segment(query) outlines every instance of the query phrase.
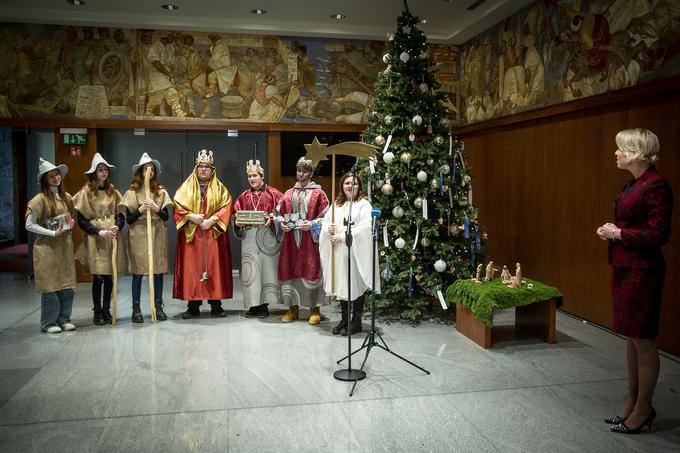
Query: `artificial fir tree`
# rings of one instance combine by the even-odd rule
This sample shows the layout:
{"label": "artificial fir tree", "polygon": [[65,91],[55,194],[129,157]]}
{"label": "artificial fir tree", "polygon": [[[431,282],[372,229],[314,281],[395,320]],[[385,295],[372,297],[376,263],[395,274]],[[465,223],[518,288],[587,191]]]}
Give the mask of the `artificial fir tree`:
{"label": "artificial fir tree", "polygon": [[405,10],[397,20],[397,32],[388,34],[387,51],[383,58],[387,68],[378,76],[369,127],[364,131],[364,140],[379,147],[373,173],[367,174],[373,205],[382,209],[382,228],[379,239],[383,282],[382,295],[376,296],[376,306],[380,308],[399,308],[403,318],[417,319],[441,289],[443,294],[449,284],[460,278],[469,278],[480,259],[484,233],[477,221],[477,211],[472,204],[471,178],[465,165],[462,145],[451,133],[442,94],[432,68],[426,36],[418,27],[419,19],[410,13],[404,1]]}

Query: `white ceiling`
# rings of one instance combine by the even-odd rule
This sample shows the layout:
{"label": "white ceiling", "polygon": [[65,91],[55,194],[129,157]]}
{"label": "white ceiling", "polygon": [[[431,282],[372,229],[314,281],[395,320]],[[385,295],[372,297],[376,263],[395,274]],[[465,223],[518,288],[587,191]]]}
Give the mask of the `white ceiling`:
{"label": "white ceiling", "polygon": [[[86,0],[84,6],[74,6],[63,0],[0,0],[0,21],[7,22],[102,26],[113,26],[127,28],[144,28],[262,34],[282,36],[311,36],[350,39],[369,39],[384,40],[387,33],[395,30],[396,20],[403,8],[403,0],[338,0],[334,2],[319,0]],[[466,11],[476,0],[410,0],[409,7],[411,13],[428,21],[420,26],[431,42],[461,44],[523,8],[535,0],[485,0],[473,11]],[[168,11],[161,8],[162,3],[173,3],[180,8],[175,11]],[[347,17],[342,20],[330,19],[330,14],[343,13]],[[257,7],[268,12],[260,16],[250,13]]]}

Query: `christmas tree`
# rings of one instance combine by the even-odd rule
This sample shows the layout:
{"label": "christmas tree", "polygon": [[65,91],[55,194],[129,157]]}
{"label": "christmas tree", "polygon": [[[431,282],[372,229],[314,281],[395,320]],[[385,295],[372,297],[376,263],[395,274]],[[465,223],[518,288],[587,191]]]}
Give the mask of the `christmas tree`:
{"label": "christmas tree", "polygon": [[383,294],[375,296],[376,308],[398,308],[403,318],[416,319],[422,315],[424,308],[433,303],[439,289],[444,293],[453,280],[470,277],[481,257],[483,230],[477,222],[477,211],[472,204],[471,178],[465,164],[462,143],[456,140],[450,129],[447,113],[428,51],[427,37],[418,27],[419,19],[411,14],[405,1],[405,10],[397,20],[397,32],[388,34],[387,51],[383,58],[387,67],[378,77],[369,125],[364,134],[364,140],[379,147],[378,160],[371,165],[374,171],[367,174],[372,205],[382,209],[382,229],[379,241]]}

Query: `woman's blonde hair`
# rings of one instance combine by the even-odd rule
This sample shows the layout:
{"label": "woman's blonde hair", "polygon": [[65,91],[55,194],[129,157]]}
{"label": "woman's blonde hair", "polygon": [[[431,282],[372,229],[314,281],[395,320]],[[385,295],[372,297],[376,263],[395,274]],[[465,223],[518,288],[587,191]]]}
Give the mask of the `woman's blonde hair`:
{"label": "woman's blonde hair", "polygon": [[627,159],[641,161],[653,164],[658,161],[660,146],[658,138],[654,133],[646,129],[638,128],[620,131],[616,136],[615,140],[618,147]]}

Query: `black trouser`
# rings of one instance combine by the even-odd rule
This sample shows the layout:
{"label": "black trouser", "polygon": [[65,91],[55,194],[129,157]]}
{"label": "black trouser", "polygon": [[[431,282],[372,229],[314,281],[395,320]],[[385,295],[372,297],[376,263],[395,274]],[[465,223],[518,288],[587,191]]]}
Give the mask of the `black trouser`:
{"label": "black trouser", "polygon": [[92,289],[93,304],[95,312],[101,311],[102,307],[107,311],[110,307],[113,286],[113,280],[111,275],[103,275],[93,274]]}
{"label": "black trouser", "polygon": [[[199,308],[202,304],[202,300],[189,300],[188,303],[188,308],[192,310],[199,310]],[[221,307],[221,300],[208,300],[208,303],[212,306]]]}

